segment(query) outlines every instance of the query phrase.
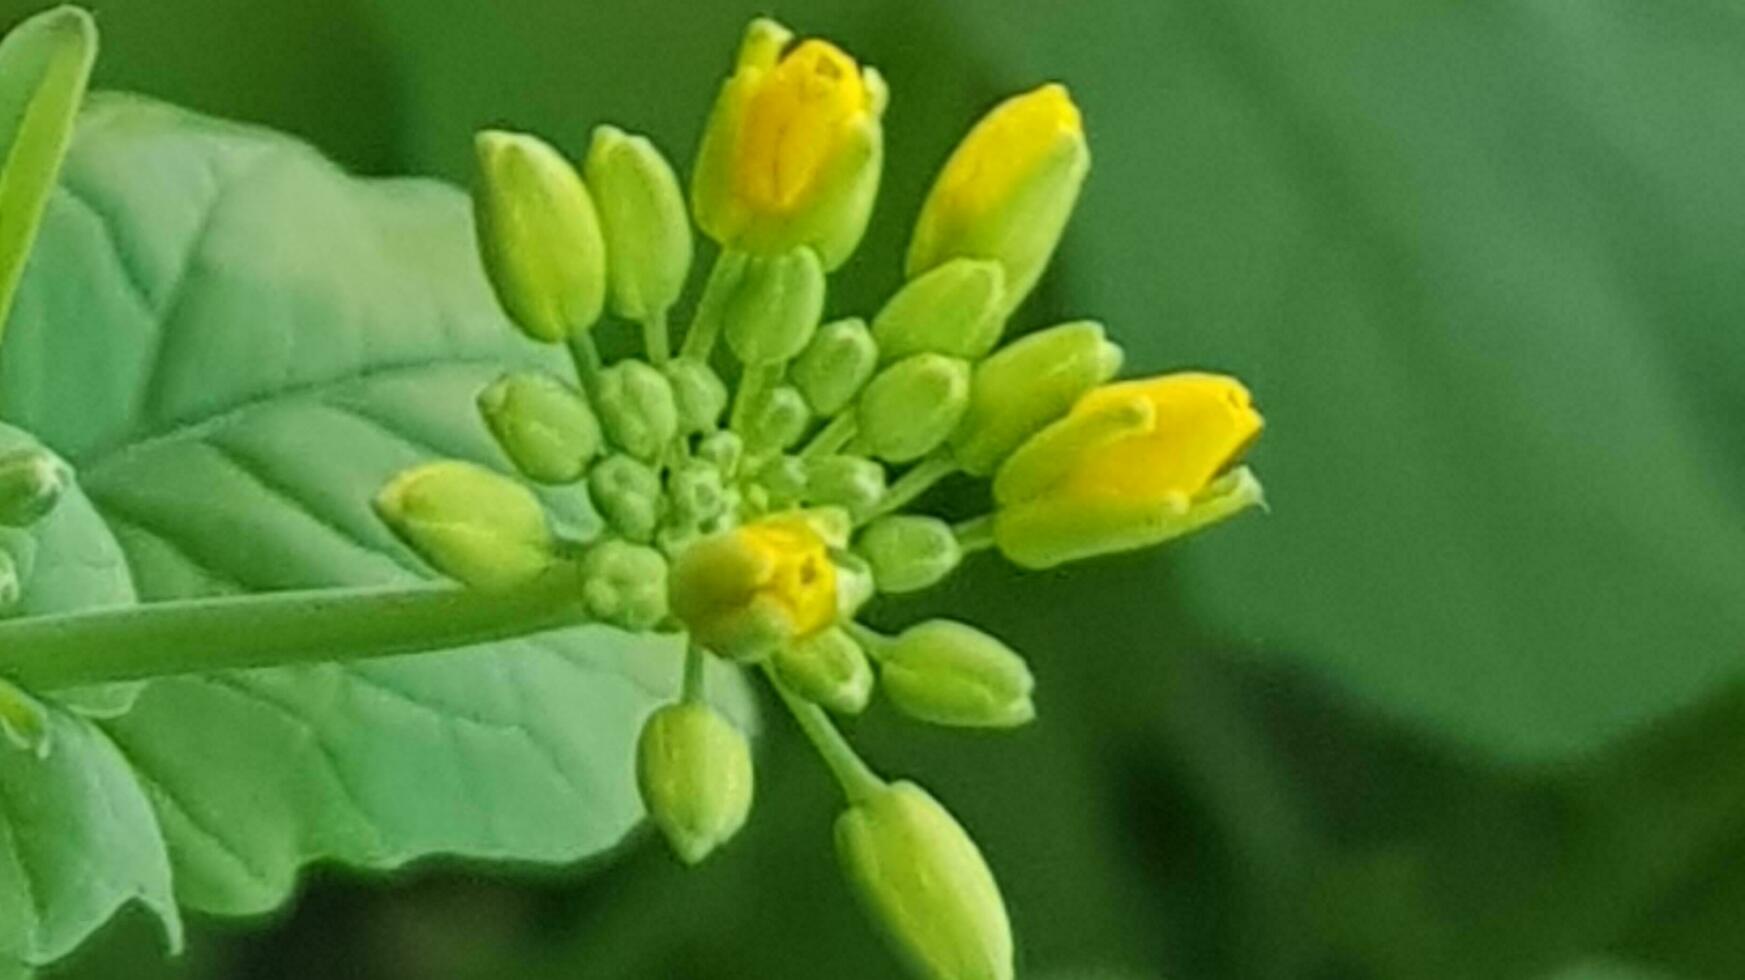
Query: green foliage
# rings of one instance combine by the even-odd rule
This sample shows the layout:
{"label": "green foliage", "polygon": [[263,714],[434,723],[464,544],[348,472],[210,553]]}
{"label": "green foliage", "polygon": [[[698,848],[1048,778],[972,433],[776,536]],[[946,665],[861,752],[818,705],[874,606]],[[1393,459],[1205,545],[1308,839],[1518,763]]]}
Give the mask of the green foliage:
{"label": "green foliage", "polygon": [[[0,363],[0,414],[67,458],[81,483],[34,532],[40,547],[23,613],[248,591],[415,581],[428,572],[369,512],[370,493],[396,471],[434,455],[508,468],[472,408],[475,394],[506,368],[568,370],[511,332],[492,303],[471,251],[462,196],[424,181],[357,182],[293,140],[118,96],[90,107],[49,208]],[[385,869],[437,851],[516,860],[569,861],[615,845],[640,817],[629,758],[640,718],[679,686],[677,650],[596,628],[420,660],[184,677],[151,682],[128,714],[92,722],[62,710],[47,764],[7,750],[0,759],[6,849],[0,859],[0,955],[34,963],[57,959],[131,897],[157,910],[175,933],[175,904],[219,913],[261,912],[283,901],[302,866],[320,859]],[[594,521],[579,498],[552,491],[546,504],[586,528]]]}

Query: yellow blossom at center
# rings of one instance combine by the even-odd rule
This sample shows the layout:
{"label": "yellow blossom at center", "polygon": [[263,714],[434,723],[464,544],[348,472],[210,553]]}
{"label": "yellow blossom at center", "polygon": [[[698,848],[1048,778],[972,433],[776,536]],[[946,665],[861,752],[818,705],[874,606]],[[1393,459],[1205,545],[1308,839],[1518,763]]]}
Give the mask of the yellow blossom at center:
{"label": "yellow blossom at center", "polygon": [[1186,373],[1108,385],[1090,392],[1075,405],[1072,415],[1090,415],[1136,395],[1148,402],[1155,413],[1152,426],[1089,450],[1068,475],[1059,489],[1068,498],[1149,501],[1177,498],[1185,505],[1242,454],[1263,428],[1263,419],[1254,408],[1249,391],[1232,377],[1208,374]]}
{"label": "yellow blossom at center", "polygon": [[795,47],[763,78],[747,104],[731,170],[736,195],[755,212],[782,214],[795,212],[807,203],[855,125],[870,112],[870,100],[859,67],[850,56],[826,41],[811,38]]}
{"label": "yellow blossom at center", "polygon": [[837,614],[836,570],[828,555],[825,542],[811,526],[800,518],[770,518],[744,525],[736,532],[742,544],[757,556],[764,572],[753,588],[755,593],[779,604],[789,616],[796,638],[806,638],[833,623]]}
{"label": "yellow blossom at center", "polygon": [[975,126],[949,159],[938,181],[937,200],[967,221],[994,208],[1011,197],[1017,187],[1060,142],[1061,137],[1082,135],[1082,116],[1063,85],[1051,83],[1001,103]]}

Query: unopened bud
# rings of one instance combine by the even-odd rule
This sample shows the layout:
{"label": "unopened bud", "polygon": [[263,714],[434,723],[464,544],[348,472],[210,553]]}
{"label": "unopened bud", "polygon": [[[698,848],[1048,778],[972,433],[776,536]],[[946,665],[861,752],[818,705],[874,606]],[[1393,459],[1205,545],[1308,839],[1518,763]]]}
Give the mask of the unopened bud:
{"label": "unopened bud", "polygon": [[899,780],[859,800],[838,818],[835,829],[837,850],[846,876],[867,912],[914,973],[925,980],[1011,980],[1014,974],[1013,945],[1010,923],[999,888],[979,849],[957,821],[929,794],[913,783]]}
{"label": "unopened bud", "polygon": [[640,794],[652,820],[677,856],[686,864],[697,864],[738,832],[748,816],[754,792],[754,780],[749,745],[743,734],[711,707],[698,701],[664,706],[649,717],[638,740],[637,771]]}
{"label": "unopened bud", "polygon": [[522,484],[476,464],[455,460],[441,460],[404,470],[379,491],[374,501],[375,510],[396,535],[439,572],[479,589],[507,589],[535,577],[554,560],[554,544],[544,511],[535,495]]}
{"label": "unopened bud", "polygon": [[962,559],[961,546],[949,523],[936,518],[920,515],[896,514],[878,518],[869,524],[856,540],[855,549],[870,565],[879,591],[886,593],[904,593],[928,588],[940,582],[956,568]]}
{"label": "unopened bud", "polygon": [[1031,698],[1034,678],[1022,658],[999,640],[970,626],[947,620],[933,620],[915,626],[873,651],[881,662],[881,685],[894,705],[913,718],[937,724],[961,727],[997,728],[1012,727],[1032,721],[1036,712]]}
{"label": "unopened bud", "polygon": [[778,255],[748,260],[723,308],[723,329],[730,348],[740,361],[751,366],[789,360],[803,351],[815,331],[822,314],[826,288],[824,270],[815,253],[803,247]]}
{"label": "unopened bud", "polygon": [[659,459],[679,430],[679,413],[672,385],[660,371],[639,360],[623,360],[600,372],[595,395],[596,404],[606,435],[613,444],[627,453],[646,462],[653,462]]}
{"label": "unopened bud", "polygon": [[831,322],[819,328],[790,370],[792,381],[805,397],[814,412],[822,416],[834,415],[851,402],[875,371],[879,360],[879,348],[865,322],[856,317]]}
{"label": "unopened bud", "polygon": [[631,631],[646,631],[656,626],[667,614],[667,562],[659,552],[651,548],[615,539],[604,539],[590,546],[578,563],[583,597],[590,615],[597,621]]}
{"label": "unopened bud", "polygon": [[1103,326],[1089,320],[1055,326],[1019,339],[978,364],[973,375],[969,408],[951,438],[953,456],[966,473],[987,477],[1028,438],[1068,412],[1080,396],[1113,377],[1121,366],[1122,349],[1105,339]]}
{"label": "unopened bud", "polygon": [[725,479],[736,477],[740,462],[744,455],[744,443],[739,435],[730,431],[717,431],[699,439],[695,454],[697,458],[715,467]]}
{"label": "unopened bud", "polygon": [[649,140],[605,124],[595,129],[583,170],[597,207],[609,258],[610,296],[614,312],[628,319],[641,319],[670,308],[682,290],[692,258],[692,237],[683,195],[671,166]]}
{"label": "unopened bud", "polygon": [[1005,279],[1002,266],[996,261],[962,258],[950,260],[910,280],[881,308],[871,327],[882,358],[888,362],[922,352],[940,353],[973,361],[985,355],[997,344],[1004,325],[1003,306]]}
{"label": "unopened bud", "polygon": [[805,640],[798,641],[778,649],[771,661],[782,682],[800,696],[832,711],[843,714],[858,714],[865,708],[872,694],[874,677],[870,663],[859,645],[842,629],[833,627]]}
{"label": "unopened bud", "polygon": [[560,152],[534,136],[500,131],[484,131],[475,138],[478,178],[474,193],[476,227],[484,265],[499,300],[512,319],[532,339],[555,343],[592,326],[601,314],[606,288],[605,246],[594,205],[580,176]]}
{"label": "unopened bud", "polygon": [[542,373],[524,372],[504,376],[483,390],[478,397],[478,407],[492,434],[519,471],[534,481],[547,484],[569,484],[581,478],[603,444],[599,424],[582,394],[558,379]]}
{"label": "unopened bud", "polygon": [[668,479],[668,495],[676,518],[685,525],[693,527],[712,521],[724,512],[726,504],[726,488],[720,470],[704,461],[690,461],[677,466]]}
{"label": "unopened bud", "polygon": [[0,735],[15,748],[40,760],[47,757],[51,749],[51,717],[48,708],[34,696],[7,681],[0,679]]}
{"label": "unopened bud", "polygon": [[769,507],[780,509],[799,503],[804,497],[807,483],[805,462],[795,456],[785,455],[772,458],[759,469],[757,479],[760,488],[767,494]]}
{"label": "unopened bud", "polygon": [[588,479],[589,494],[594,506],[601,516],[618,534],[631,541],[645,543],[651,540],[663,516],[664,499],[659,476],[653,468],[629,456],[615,454],[604,459],[591,470]]}
{"label": "unopened bud", "polygon": [[799,441],[811,420],[811,413],[806,401],[797,389],[788,385],[779,385],[764,392],[750,404],[736,421],[735,429],[743,435],[747,449],[753,453],[778,452],[787,449]]}
{"label": "unopened bud", "polygon": [[679,433],[685,435],[708,432],[715,429],[728,403],[728,390],[716,371],[701,361],[686,356],[668,362],[661,369],[670,385],[677,414]]}
{"label": "unopened bud", "polygon": [[742,661],[759,661],[784,644],[813,635],[833,624],[837,614],[836,571],[828,556],[826,542],[803,515],[784,515],[763,519],[699,539],[676,556],[670,580],[670,605],[675,616],[686,626],[697,644],[726,658]]}
{"label": "unopened bud", "polygon": [[22,528],[32,526],[47,516],[54,508],[73,481],[73,471],[54,454],[43,448],[26,448],[0,454],[0,526]]}
{"label": "unopened bud", "polygon": [[901,463],[921,458],[943,443],[958,424],[968,404],[971,372],[968,362],[939,354],[925,353],[911,356],[888,367],[873,378],[861,395],[858,407],[859,437],[871,448],[871,454],[888,462]]}
{"label": "unopened bud", "polygon": [[874,460],[848,455],[832,455],[807,460],[805,500],[809,503],[842,507],[857,517],[869,513],[884,497],[887,485],[885,468]]}

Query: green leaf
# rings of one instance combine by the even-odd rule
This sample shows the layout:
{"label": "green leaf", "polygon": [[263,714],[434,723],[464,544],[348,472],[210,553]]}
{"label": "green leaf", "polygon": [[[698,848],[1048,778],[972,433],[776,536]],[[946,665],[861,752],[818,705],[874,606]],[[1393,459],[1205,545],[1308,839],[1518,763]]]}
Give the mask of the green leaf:
{"label": "green leaf", "polygon": [[96,53],[97,33],[89,15],[76,7],[60,7],[27,20],[0,39],[0,329],[4,326],[11,299],[31,248],[45,202],[53,186],[58,167],[67,147]]}
{"label": "green leaf", "polygon": [[[430,574],[370,513],[369,496],[398,469],[433,457],[459,457],[510,470],[473,410],[475,393],[507,368],[568,369],[548,350],[519,339],[495,307],[477,264],[463,196],[428,180],[358,181],[291,139],[132,98],[97,97],[82,120],[0,356],[0,416],[31,431],[75,466],[96,514],[118,542],[140,601],[258,590],[409,582]],[[678,690],[681,659],[675,646],[591,627],[480,649],[346,666],[268,670],[152,681],[128,714],[101,722],[155,811],[181,903],[219,913],[260,912],[283,901],[302,866],[319,859],[386,869],[434,852],[526,861],[572,861],[614,846],[640,818],[631,755],[641,717]],[[575,490],[546,491],[551,508],[580,529],[594,520]],[[749,710],[736,677],[723,672],[713,686],[743,719]]]}

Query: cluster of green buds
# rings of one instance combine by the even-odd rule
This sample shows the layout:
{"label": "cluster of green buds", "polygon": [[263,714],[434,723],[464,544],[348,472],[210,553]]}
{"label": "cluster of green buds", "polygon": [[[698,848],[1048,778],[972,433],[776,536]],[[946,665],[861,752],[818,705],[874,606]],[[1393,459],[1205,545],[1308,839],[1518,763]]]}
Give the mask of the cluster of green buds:
{"label": "cluster of green buds", "polygon": [[[935,619],[886,636],[857,620],[870,601],[936,586],[971,553],[991,549],[1030,569],[1159,543],[1261,502],[1260,484],[1238,461],[1263,424],[1241,383],[1197,372],[1113,383],[1123,354],[1095,321],[1064,322],[1004,343],[1010,320],[1054,253],[1090,165],[1079,112],[1062,85],[1050,84],[999,103],[972,129],[942,168],[916,224],[900,287],[870,316],[825,320],[827,278],[857,247],[880,181],[886,87],[878,74],[832,45],[761,19],[752,23],[707,124],[686,200],[671,166],[647,139],[602,125],[579,168],[535,136],[489,131],[477,139],[476,221],[483,264],[505,311],[529,338],[568,349],[576,377],[510,373],[478,394],[478,411],[518,475],[459,461],[437,461],[400,474],[377,497],[380,515],[438,570],[474,588],[501,590],[568,574],[593,619],[628,630],[684,634],[690,649],[682,689],[645,723],[636,767],[649,816],[684,862],[699,862],[743,826],[753,799],[752,757],[745,736],[705,699],[703,661],[712,656],[762,672],[840,782],[848,800],[835,834],[847,876],[902,958],[923,978],[1010,978],[1014,947],[1001,895],[977,846],[935,798],[910,782],[883,779],[850,747],[835,718],[863,712],[876,695],[920,722],[972,728],[1016,727],[1035,717],[1030,668],[1008,645],[967,624]],[[956,523],[911,509],[939,481],[959,475],[992,479],[992,513]],[[667,323],[689,274],[694,249],[687,212],[720,249],[676,353]],[[640,326],[642,354],[605,362],[593,334],[605,311]],[[529,484],[584,496],[601,521],[586,534],[549,514]]]}
{"label": "cluster of green buds", "polygon": [[[32,531],[50,516],[73,481],[72,469],[53,453],[24,439],[17,430],[7,429],[0,433],[0,443],[9,444],[0,454],[0,618],[16,612],[37,561],[39,544]],[[33,695],[0,678],[0,734],[9,744],[43,758],[50,749],[47,709]]]}

